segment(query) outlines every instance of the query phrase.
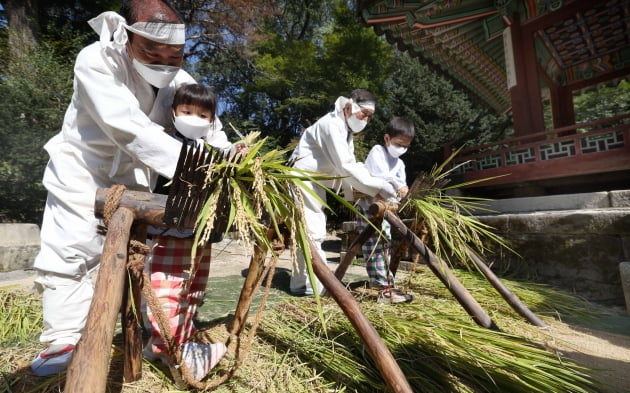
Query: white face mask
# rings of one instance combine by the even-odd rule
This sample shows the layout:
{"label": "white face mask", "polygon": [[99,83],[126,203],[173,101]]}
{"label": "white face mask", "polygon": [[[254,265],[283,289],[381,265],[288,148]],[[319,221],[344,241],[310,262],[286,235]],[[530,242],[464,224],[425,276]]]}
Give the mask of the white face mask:
{"label": "white face mask", "polygon": [[158,88],[166,87],[175,77],[180,68],[174,66],[151,64],[145,64],[133,59],[132,63],[135,69],[143,78],[146,81],[150,84]]}
{"label": "white face mask", "polygon": [[208,120],[201,118],[197,116],[174,116],[174,125],[177,130],[181,134],[187,138],[192,139],[198,139],[207,136],[210,128],[211,124]]}
{"label": "white face mask", "polygon": [[358,119],[355,114],[353,114],[347,119],[347,123],[349,127],[353,132],[354,133],[358,133],[362,131],[366,127],[367,123],[367,121]]}
{"label": "white face mask", "polygon": [[388,152],[392,157],[397,158],[404,154],[407,150],[407,148],[399,146],[391,145],[391,144],[386,147]]}

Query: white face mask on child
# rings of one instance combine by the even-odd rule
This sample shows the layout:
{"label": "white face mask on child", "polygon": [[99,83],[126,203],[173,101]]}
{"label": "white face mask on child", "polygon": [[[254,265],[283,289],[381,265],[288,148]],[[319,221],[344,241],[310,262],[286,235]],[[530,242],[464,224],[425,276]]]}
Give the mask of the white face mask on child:
{"label": "white face mask on child", "polygon": [[207,119],[203,119],[197,116],[174,116],[174,125],[177,130],[181,134],[185,137],[191,139],[198,139],[207,136],[210,129],[211,123]]}
{"label": "white face mask on child", "polygon": [[386,147],[388,152],[392,157],[397,158],[404,154],[407,150],[407,148],[390,144]]}

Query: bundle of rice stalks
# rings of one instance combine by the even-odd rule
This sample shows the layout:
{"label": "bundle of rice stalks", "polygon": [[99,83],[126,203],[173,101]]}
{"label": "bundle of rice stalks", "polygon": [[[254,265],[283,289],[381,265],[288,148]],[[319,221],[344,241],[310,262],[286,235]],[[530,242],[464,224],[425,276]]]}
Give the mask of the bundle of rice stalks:
{"label": "bundle of rice stalks", "polygon": [[[271,248],[268,229],[272,229],[274,235],[282,239],[288,244],[297,244],[305,250],[309,249],[306,239],[304,217],[301,200],[303,192],[309,192],[326,207],[326,203],[316,196],[303,182],[310,181],[319,185],[331,195],[344,204],[349,205],[328,188],[321,185],[321,181],[335,178],[321,174],[295,169],[286,161],[287,150],[272,150],[261,154],[266,138],[258,140],[260,133],[252,132],[246,136],[244,142],[249,148],[248,153],[240,159],[217,160],[205,169],[206,177],[204,186],[211,190],[203,208],[199,214],[195,226],[197,244],[208,241],[215,226],[221,220],[227,220],[221,227],[225,234],[230,230],[235,230],[248,249],[255,244]],[[283,239],[287,231],[281,230],[281,226],[286,226],[288,230],[289,239]]]}
{"label": "bundle of rice stalks", "polygon": [[[587,301],[567,292],[559,291],[548,285],[538,283],[518,281],[507,278],[501,278],[502,282],[510,291],[519,295],[519,299],[533,311],[539,315],[561,319],[565,316],[578,317],[585,321],[595,321],[597,314],[604,311]],[[520,319],[519,314],[501,297],[484,276],[459,269],[453,269],[453,273],[460,282],[473,293],[476,300],[485,308],[492,309],[495,314],[492,318],[498,318],[497,322],[500,324],[501,316]],[[409,286],[425,295],[437,299],[445,299],[450,302],[453,294],[433,275],[427,267],[422,266],[409,276]]]}
{"label": "bundle of rice stalks", "polygon": [[[540,343],[546,341],[538,336],[538,340],[525,339],[524,336],[536,337],[535,328],[520,320],[518,316],[504,317],[504,321],[513,333],[491,331],[473,324],[462,309],[451,299],[437,299],[430,296],[419,296],[415,302],[401,307],[385,306],[372,301],[362,303],[362,309],[388,346],[415,392],[541,392],[567,392],[594,393],[603,391],[590,375],[590,370],[570,360],[561,358],[558,353],[548,350]],[[301,301],[286,303],[269,312],[261,325],[262,337],[298,354],[303,361],[322,371],[325,377],[350,391],[359,392],[381,392],[386,390],[386,386],[377,369],[351,325],[334,303],[323,304],[327,327],[325,335],[318,319],[314,318],[317,306],[312,302]],[[419,281],[411,289],[420,291]],[[495,302],[488,297],[480,301]],[[425,276],[430,282],[436,278]]]}
{"label": "bundle of rice stalks", "polygon": [[421,173],[413,182],[407,197],[400,207],[400,214],[407,218],[414,218],[417,223],[422,222],[428,231],[429,243],[432,250],[440,260],[451,263],[460,262],[469,267],[472,261],[468,251],[470,249],[480,254],[495,248],[487,246],[484,242],[494,243],[499,248],[515,253],[509,246],[506,241],[492,231],[492,227],[481,222],[472,216],[472,211],[490,211],[481,203],[489,199],[454,195],[451,191],[468,185],[493,179],[495,177],[478,180],[471,182],[449,185],[450,177],[455,170],[466,162],[448,169],[451,161],[459,153],[458,149],[440,165],[435,165],[429,173]]}
{"label": "bundle of rice stalks", "polygon": [[219,223],[224,235],[229,231],[236,231],[245,247],[251,249],[255,246],[265,248],[269,250],[274,248],[273,239],[278,239],[291,250],[291,257],[295,261],[295,254],[298,250],[303,254],[310,277],[314,281],[309,243],[303,209],[303,193],[307,193],[322,204],[323,208],[331,211],[329,205],[316,194],[305,182],[311,182],[322,188],[330,197],[357,214],[360,214],[354,207],[332,190],[322,184],[323,181],[339,179],[337,177],[294,168],[287,160],[288,149],[262,152],[266,137],[259,140],[260,132],[252,132],[244,137],[244,142],[249,148],[247,154],[240,159],[217,160],[205,169],[206,177],[204,186],[210,191],[204,206],[198,215],[195,225],[196,244],[203,244],[212,237],[215,226]]}
{"label": "bundle of rice stalks", "polygon": [[0,314],[0,346],[22,342],[29,339],[41,329],[42,321],[39,299],[23,290],[16,290],[10,287],[0,288],[0,304],[3,310]]}

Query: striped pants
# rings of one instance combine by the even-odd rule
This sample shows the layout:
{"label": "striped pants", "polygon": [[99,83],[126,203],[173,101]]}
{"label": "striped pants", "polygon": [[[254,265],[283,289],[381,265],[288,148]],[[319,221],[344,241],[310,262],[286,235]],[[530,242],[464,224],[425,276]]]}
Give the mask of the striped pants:
{"label": "striped pants", "polygon": [[[394,276],[389,270],[389,261],[391,238],[391,225],[385,220],[383,220],[381,230],[382,236],[375,232],[362,246],[362,252],[366,266],[366,270],[372,285],[379,286],[394,287]],[[358,231],[361,233],[370,224],[360,216],[357,216]],[[367,212],[358,205],[358,210],[366,217],[370,218]]]}

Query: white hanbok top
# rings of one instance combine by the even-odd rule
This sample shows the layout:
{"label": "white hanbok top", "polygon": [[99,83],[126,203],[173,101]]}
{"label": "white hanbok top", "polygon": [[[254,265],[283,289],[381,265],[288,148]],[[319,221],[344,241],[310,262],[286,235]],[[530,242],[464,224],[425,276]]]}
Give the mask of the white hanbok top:
{"label": "white hanbok top", "polygon": [[49,192],[41,230],[41,250],[34,264],[34,268],[74,276],[83,274],[98,263],[102,249],[103,237],[97,234],[98,221],[94,214],[95,193],[98,187],[106,188],[120,183],[132,190],[151,191],[158,174],[171,178],[174,174],[181,146],[180,142],[164,131],[171,123],[170,108],[177,86],[196,82],[186,71],[180,70],[168,86],[157,91],[135,71],[125,49],[101,41],[89,45],[78,54],[74,70],[74,93],[65,115],[61,132],[51,138],[45,146],[50,158],[44,174],[43,183]]}
{"label": "white hanbok top", "polygon": [[[317,172],[332,176],[343,176],[342,182],[347,200],[352,195],[351,188],[375,197],[384,186],[385,180],[372,176],[364,164],[355,160],[352,131],[347,127],[343,111],[344,106],[348,99],[340,96],[335,103],[335,110],[323,116],[314,124],[306,129],[292,155],[290,160],[295,160],[294,168]],[[335,184],[325,184],[336,189]]]}
{"label": "white hanbok top", "polygon": [[[399,158],[395,158],[389,154],[385,146],[381,145],[374,145],[370,151],[366,160],[365,164],[371,175],[381,178],[392,184],[396,192],[407,185],[405,166],[404,162]],[[361,198],[357,201],[357,205],[367,210],[371,204],[375,202],[374,198]]]}

